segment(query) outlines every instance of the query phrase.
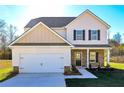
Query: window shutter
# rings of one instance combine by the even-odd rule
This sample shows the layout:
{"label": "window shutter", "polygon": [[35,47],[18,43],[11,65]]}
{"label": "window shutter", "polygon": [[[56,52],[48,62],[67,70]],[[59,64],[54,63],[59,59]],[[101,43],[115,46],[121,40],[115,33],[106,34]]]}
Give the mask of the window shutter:
{"label": "window shutter", "polygon": [[85,30],[83,30],[83,40],[85,40]]}
{"label": "window shutter", "polygon": [[98,62],[98,52],[96,52],[96,62]]}
{"label": "window shutter", "polygon": [[73,33],[75,34],[73,34],[74,36],[73,35],[75,41],[76,39],[76,31],[75,29]]}
{"label": "window shutter", "polygon": [[91,40],[91,30],[89,30],[89,40]]}
{"label": "window shutter", "polygon": [[98,30],[98,40],[100,40],[100,30]]}

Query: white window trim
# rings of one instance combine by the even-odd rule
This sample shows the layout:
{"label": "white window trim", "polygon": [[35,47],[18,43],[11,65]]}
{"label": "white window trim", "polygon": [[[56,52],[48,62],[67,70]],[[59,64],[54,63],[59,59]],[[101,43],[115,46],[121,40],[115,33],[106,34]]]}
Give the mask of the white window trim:
{"label": "white window trim", "polygon": [[[94,41],[98,41],[98,31],[96,30],[91,30],[91,40]],[[92,31],[96,31],[96,33],[95,36],[96,34],[96,39],[92,39]]]}
{"label": "white window trim", "polygon": [[95,61],[93,62],[90,61],[90,63],[97,63],[96,60],[96,52],[92,51],[89,53],[94,52],[95,54]]}
{"label": "white window trim", "polygon": [[[76,29],[76,40],[78,41],[82,41],[84,36],[83,35],[83,30],[79,29]],[[81,31],[81,36],[80,34],[81,38],[82,39],[77,39],[77,31]]]}

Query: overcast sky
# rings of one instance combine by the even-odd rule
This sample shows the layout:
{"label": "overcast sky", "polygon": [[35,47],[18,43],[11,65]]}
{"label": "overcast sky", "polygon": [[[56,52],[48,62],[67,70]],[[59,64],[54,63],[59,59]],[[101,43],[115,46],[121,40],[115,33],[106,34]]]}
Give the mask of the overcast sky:
{"label": "overcast sky", "polygon": [[2,6],[1,4],[0,9],[0,19],[4,19],[7,23],[12,24],[18,27],[19,30],[18,33],[19,34],[23,33],[23,27],[31,20],[29,19],[45,16],[77,16],[87,9],[91,10],[94,13],[105,21],[110,25],[111,25],[111,30],[110,28],[111,34],[111,38],[113,34],[117,32],[124,33],[124,6],[98,6],[94,5],[89,6],[83,5],[64,6],[60,5],[56,6],[55,5],[51,6],[45,6],[41,5],[33,6],[14,6],[16,5]]}

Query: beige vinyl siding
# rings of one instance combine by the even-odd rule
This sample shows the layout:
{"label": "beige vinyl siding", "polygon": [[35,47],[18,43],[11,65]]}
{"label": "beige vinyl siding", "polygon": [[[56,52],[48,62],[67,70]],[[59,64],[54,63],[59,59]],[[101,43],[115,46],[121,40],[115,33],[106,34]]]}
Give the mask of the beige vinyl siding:
{"label": "beige vinyl siding", "polygon": [[[90,44],[88,45],[92,44],[90,45],[95,44],[108,44],[107,37],[107,32],[108,28],[97,19],[95,17],[88,13],[85,13],[83,14],[73,21],[67,28],[67,40],[71,42],[73,44]],[[73,37],[73,30],[82,30],[84,29],[85,31],[85,40],[74,40]],[[100,40],[89,40],[89,30],[100,30]]]}
{"label": "beige vinyl siding", "polygon": [[53,30],[63,37],[64,38],[66,39],[67,38],[66,35],[66,29],[64,28],[50,28]]}
{"label": "beige vinyl siding", "polygon": [[48,31],[50,30],[41,24],[40,24],[33,29],[31,30],[33,31],[31,31],[18,41],[17,43],[65,43],[63,40],[50,31]]}

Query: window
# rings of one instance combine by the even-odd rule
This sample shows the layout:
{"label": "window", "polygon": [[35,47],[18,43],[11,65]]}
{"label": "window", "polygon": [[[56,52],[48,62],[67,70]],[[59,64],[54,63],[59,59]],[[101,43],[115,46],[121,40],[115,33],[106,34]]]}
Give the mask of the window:
{"label": "window", "polygon": [[96,30],[91,30],[91,40],[98,40],[98,31]]}
{"label": "window", "polygon": [[74,30],[74,40],[85,40],[85,30]]}
{"label": "window", "polygon": [[96,52],[90,52],[90,63],[95,63],[96,61]]}
{"label": "window", "polygon": [[83,31],[81,30],[76,30],[76,40],[83,40]]}
{"label": "window", "polygon": [[81,60],[81,52],[76,52],[76,60]]}

